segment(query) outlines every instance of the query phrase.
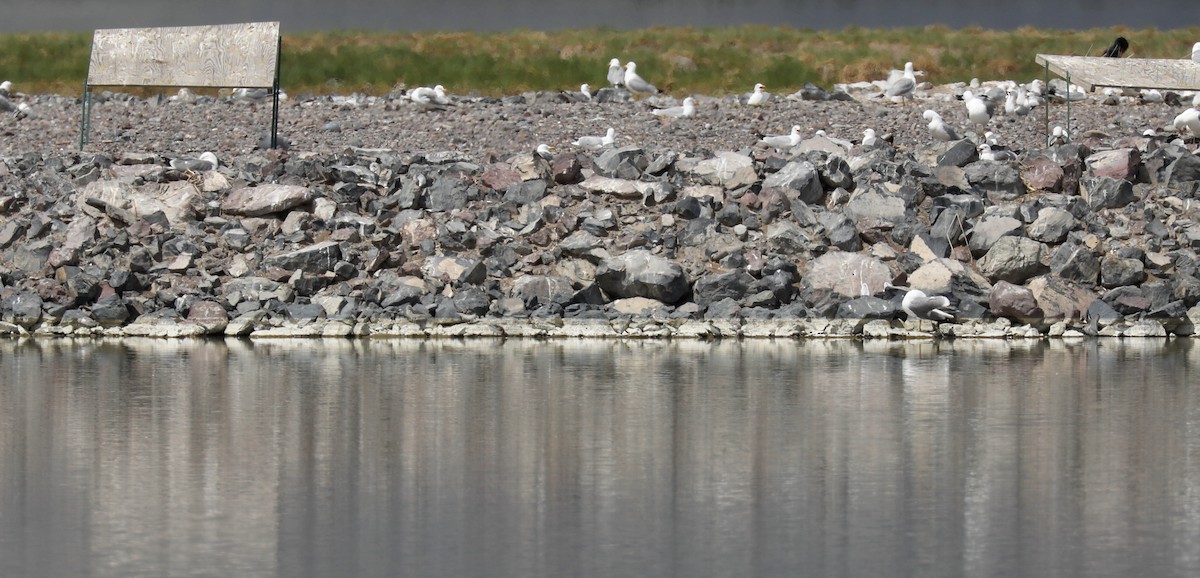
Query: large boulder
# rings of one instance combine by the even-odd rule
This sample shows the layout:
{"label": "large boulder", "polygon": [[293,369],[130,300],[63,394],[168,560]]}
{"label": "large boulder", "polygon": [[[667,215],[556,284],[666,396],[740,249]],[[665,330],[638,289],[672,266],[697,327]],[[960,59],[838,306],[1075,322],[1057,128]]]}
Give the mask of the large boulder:
{"label": "large boulder", "polygon": [[789,163],[780,170],[764,179],[762,185],[764,189],[775,188],[784,190],[792,203],[801,202],[807,204],[817,204],[824,198],[824,191],[817,169],[807,161],[794,161]]}
{"label": "large boulder", "polygon": [[644,249],[636,249],[602,262],[596,272],[596,283],[609,295],[617,298],[644,297],[657,300],[669,304],[677,303],[687,295],[690,289],[690,284],[683,269],[676,263],[655,255]]}
{"label": "large boulder", "polygon": [[251,187],[247,186],[235,188],[225,199],[221,205],[221,210],[225,213],[242,216],[262,216],[285,211],[312,201],[315,195],[311,188],[295,185],[270,184],[269,183]]}
{"label": "large boulder", "polygon": [[1016,284],[1022,284],[1028,279],[1040,273],[1045,267],[1042,263],[1045,252],[1045,246],[1038,242],[1027,238],[1010,236],[999,239],[979,262],[979,271],[992,280],[1001,280]]}

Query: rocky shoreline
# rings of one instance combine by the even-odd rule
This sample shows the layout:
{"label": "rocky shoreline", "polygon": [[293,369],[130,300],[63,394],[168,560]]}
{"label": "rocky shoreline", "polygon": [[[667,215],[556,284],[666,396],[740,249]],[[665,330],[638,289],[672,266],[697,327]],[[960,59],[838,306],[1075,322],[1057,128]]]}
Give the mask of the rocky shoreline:
{"label": "rocky shoreline", "polygon": [[[813,86],[753,108],[732,97],[697,97],[697,115],[670,119],[651,114],[651,107],[679,104],[665,95],[636,101],[611,90],[583,103],[568,93],[533,93],[503,98],[460,96],[444,111],[423,111],[401,95],[292,98],[279,117],[289,149],[255,148],[269,105],[230,97],[142,98],[104,94],[93,112],[93,143],[78,152],[78,100],[50,95],[24,96],[34,114],[0,123],[0,336],[496,337],[805,338],[1191,336],[1200,320],[1200,158],[1174,134],[1171,121],[1184,107],[1117,95],[1072,104],[1073,143],[1047,145],[1045,112],[995,117],[987,128],[1018,154],[1014,161],[981,160],[975,140],[934,142],[921,113],[934,108],[950,123],[969,129],[958,86],[923,87],[914,102],[886,103],[867,85],[826,92]],[[948,296],[958,313],[954,323],[906,320],[892,283]],[[796,124],[807,138],[785,151],[761,144],[760,135],[785,133]],[[581,135],[600,135],[614,126],[617,143],[594,151],[571,146]],[[868,147],[857,144],[868,127],[891,139]],[[1065,107],[1051,104],[1051,124],[1066,124]],[[202,150],[215,152],[220,165],[209,169],[197,156]],[[548,156],[534,152],[537,144],[552,145]]]}

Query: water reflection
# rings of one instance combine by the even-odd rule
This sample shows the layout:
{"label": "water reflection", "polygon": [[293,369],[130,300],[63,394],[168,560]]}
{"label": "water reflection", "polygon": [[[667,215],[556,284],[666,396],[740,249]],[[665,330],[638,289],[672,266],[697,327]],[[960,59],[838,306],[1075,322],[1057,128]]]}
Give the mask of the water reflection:
{"label": "water reflection", "polygon": [[285,575],[289,576],[766,575],[1195,575],[1200,572],[1200,397],[1194,384],[1200,356],[1192,341],[954,342],[755,341],[718,343],[637,341],[134,341],[0,341],[0,575]]}

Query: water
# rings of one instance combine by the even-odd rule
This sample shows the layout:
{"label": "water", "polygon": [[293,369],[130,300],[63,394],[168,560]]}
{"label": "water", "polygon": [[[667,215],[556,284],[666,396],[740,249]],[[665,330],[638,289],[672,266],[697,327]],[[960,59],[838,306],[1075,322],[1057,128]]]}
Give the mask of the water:
{"label": "water", "polygon": [[0,351],[0,576],[907,576],[1195,576],[1200,574],[1200,351],[1194,341],[888,343],[763,341],[707,343],[638,341],[128,341],[1,341]]}
{"label": "water", "polygon": [[970,0],[920,0],[905,2],[886,0],[622,0],[599,2],[588,0],[447,0],[433,4],[419,0],[283,0],[179,2],[174,0],[44,0],[40,2],[7,2],[0,20],[0,32],[193,25],[272,20],[280,20],[285,34],[310,30],[359,29],[403,31],[455,30],[487,31],[517,29],[544,30],[607,27],[622,29],[661,26],[709,27],[754,24],[835,30],[852,25],[868,27],[902,27],[942,24],[957,28],[976,25],[997,30],[1027,26],[1074,29],[1115,26],[1173,28],[1196,24],[1185,17],[1195,15],[1195,0],[1156,0],[1150,10],[1145,3],[1122,0],[1014,0],[1006,2]]}

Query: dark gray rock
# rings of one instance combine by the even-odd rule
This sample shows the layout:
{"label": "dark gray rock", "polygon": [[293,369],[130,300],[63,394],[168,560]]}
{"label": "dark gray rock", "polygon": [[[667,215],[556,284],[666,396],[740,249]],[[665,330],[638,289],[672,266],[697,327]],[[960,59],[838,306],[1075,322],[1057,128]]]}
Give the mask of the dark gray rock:
{"label": "dark gray rock", "polygon": [[965,139],[944,145],[945,150],[936,155],[936,162],[938,166],[966,167],[968,165],[978,161],[978,151],[974,142]]}
{"label": "dark gray rock", "polygon": [[325,241],[301,249],[277,255],[270,256],[264,259],[264,266],[277,267],[289,271],[300,270],[304,272],[317,275],[332,271],[334,267],[342,257],[341,249],[338,243],[331,241]]}
{"label": "dark gray rock", "polygon": [[128,305],[120,295],[113,294],[101,299],[92,306],[90,315],[100,326],[107,327],[115,327],[120,326],[130,319],[131,315]]}
{"label": "dark gray rock", "polygon": [[727,298],[736,301],[742,300],[748,293],[750,287],[755,281],[754,277],[742,269],[710,273],[701,276],[697,279],[693,287],[693,301],[702,306],[707,306]]}
{"label": "dark gray rock", "polygon": [[489,311],[491,304],[490,300],[486,292],[481,288],[474,286],[467,286],[455,292],[451,300],[456,310],[461,314],[477,316],[484,315]]}
{"label": "dark gray rock", "polygon": [[676,304],[690,292],[690,284],[682,268],[676,263],[655,255],[644,249],[637,249],[603,261],[598,267],[596,273],[597,284],[608,294],[616,298],[643,297],[657,300],[669,304]]}
{"label": "dark gray rock", "polygon": [[853,222],[842,213],[826,212],[819,217],[820,224],[824,227],[829,244],[844,251],[855,252],[862,248],[862,243],[858,231]]}
{"label": "dark gray rock", "polygon": [[1013,201],[1026,193],[1026,188],[1018,170],[1011,164],[1005,162],[989,161],[978,161],[964,167],[964,175],[976,191],[984,195],[994,202]]}
{"label": "dark gray rock", "polygon": [[634,180],[638,179],[649,165],[649,161],[643,149],[637,146],[627,146],[618,148],[610,148],[601,153],[593,162],[596,174],[606,177],[620,179]]}
{"label": "dark gray rock", "polygon": [[1191,182],[1200,181],[1200,157],[1193,154],[1186,154],[1181,156],[1173,162],[1169,164],[1165,172],[1164,179],[1168,187],[1173,188],[1181,188],[1186,184]]}
{"label": "dark gray rock", "polygon": [[570,279],[564,276],[525,275],[518,278],[515,282],[512,289],[512,295],[522,300],[526,309],[533,310],[544,305],[550,304],[567,305],[573,300],[576,292]]}
{"label": "dark gray rock", "polygon": [[789,200],[793,205],[797,203],[812,204],[820,203],[825,193],[817,170],[809,161],[791,161],[780,170],[764,179],[762,184],[762,188],[775,188],[784,190]]}
{"label": "dark gray rock", "polygon": [[4,320],[28,329],[40,322],[42,318],[43,301],[38,294],[31,292],[22,292],[11,296],[5,297],[0,301],[0,311],[3,315]]}
{"label": "dark gray rock", "polygon": [[1068,242],[1060,246],[1053,251],[1050,261],[1050,271],[1064,279],[1093,285],[1097,282],[1100,270],[1100,261],[1094,251],[1081,244]]}
{"label": "dark gray rock", "polygon": [[1100,284],[1107,288],[1112,288],[1129,285],[1136,285],[1142,283],[1146,278],[1143,261],[1136,259],[1119,257],[1115,255],[1109,254],[1102,259],[1100,269]]}
{"label": "dark gray rock", "polygon": [[1133,190],[1133,185],[1129,181],[1104,177],[1095,177],[1085,176],[1080,179],[1080,190],[1089,207],[1094,210],[1109,208],[1118,208],[1126,206],[1136,200]]}

